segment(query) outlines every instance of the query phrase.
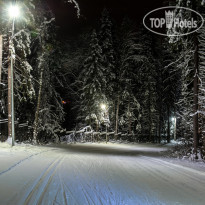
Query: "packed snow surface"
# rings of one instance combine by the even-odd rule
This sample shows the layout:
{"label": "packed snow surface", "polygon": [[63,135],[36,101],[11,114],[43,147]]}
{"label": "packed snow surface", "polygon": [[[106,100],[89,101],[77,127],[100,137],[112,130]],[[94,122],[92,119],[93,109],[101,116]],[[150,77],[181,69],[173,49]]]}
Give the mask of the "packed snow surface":
{"label": "packed snow surface", "polygon": [[205,170],[203,167],[199,170],[187,166],[183,166],[179,163],[167,160],[160,155],[165,148],[161,146],[146,144],[141,145],[103,144],[80,144],[52,146],[45,147],[24,145],[12,147],[4,143],[0,145],[0,205],[21,205],[25,204],[34,205],[38,204],[47,205],[73,205],[71,204],[82,205],[91,204],[96,205],[100,204],[105,205],[109,204],[114,205],[159,205],[164,204],[177,205],[181,204],[188,205],[204,205],[205,187]]}

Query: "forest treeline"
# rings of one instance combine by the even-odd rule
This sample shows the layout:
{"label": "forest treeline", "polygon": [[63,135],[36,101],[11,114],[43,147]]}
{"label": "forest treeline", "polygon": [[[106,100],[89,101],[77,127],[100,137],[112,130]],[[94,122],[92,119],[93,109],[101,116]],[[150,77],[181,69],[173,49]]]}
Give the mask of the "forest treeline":
{"label": "forest treeline", "polygon": [[[67,115],[72,113],[72,124],[75,129],[89,125],[96,131],[105,129],[105,122],[109,130],[115,132],[115,138],[118,139],[118,133],[126,133],[129,139],[146,142],[168,142],[172,139],[183,139],[192,145],[192,151],[196,158],[204,155],[204,100],[205,95],[204,91],[205,39],[205,25],[198,31],[189,35],[175,38],[158,36],[145,29],[143,25],[138,24],[128,18],[116,23],[108,9],[103,10],[97,26],[84,28],[80,34],[74,37],[59,37],[54,15],[46,3],[38,0],[32,1],[26,0],[21,3],[26,16],[16,23],[16,32],[14,40],[16,53],[15,66],[15,102],[16,118],[23,122],[28,121],[33,128],[29,139],[42,142],[45,138],[58,140],[60,130],[62,130],[66,115],[62,101],[69,98],[69,111]],[[1,91],[1,118],[6,118],[7,112],[7,75],[9,40],[10,32],[7,20],[1,11],[1,32],[4,36],[4,52]],[[189,1],[185,0],[176,1],[174,5],[194,9],[204,16],[204,2],[200,0]],[[4,12],[5,1],[1,1],[1,8]],[[103,103],[106,107],[106,112],[100,107]],[[175,10],[177,16],[181,11]]]}

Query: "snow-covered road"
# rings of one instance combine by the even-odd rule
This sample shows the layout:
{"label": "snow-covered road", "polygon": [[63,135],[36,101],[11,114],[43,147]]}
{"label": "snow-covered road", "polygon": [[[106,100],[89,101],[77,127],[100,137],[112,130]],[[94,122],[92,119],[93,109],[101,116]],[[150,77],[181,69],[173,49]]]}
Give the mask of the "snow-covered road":
{"label": "snow-covered road", "polygon": [[96,205],[100,204],[105,205],[109,204],[118,205],[142,205],[147,204],[157,205],[164,204],[205,205],[205,172],[165,161],[160,157],[160,153],[164,148],[152,145],[132,145],[94,144],[62,145],[59,147],[46,147],[18,146],[11,149],[4,144],[0,144],[0,205],[21,205],[25,204],[34,205],[38,204],[43,205],[64,205],[71,204],[82,205],[91,204]]}

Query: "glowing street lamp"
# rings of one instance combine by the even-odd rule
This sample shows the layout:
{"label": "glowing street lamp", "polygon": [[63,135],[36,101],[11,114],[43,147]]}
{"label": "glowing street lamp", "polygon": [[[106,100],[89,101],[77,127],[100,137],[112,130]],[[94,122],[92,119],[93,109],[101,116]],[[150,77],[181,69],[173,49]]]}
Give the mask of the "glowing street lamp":
{"label": "glowing street lamp", "polygon": [[105,111],[106,109],[106,105],[105,104],[101,104],[101,109]]}
{"label": "glowing street lamp", "polygon": [[9,66],[8,69],[8,136],[11,140],[12,142],[12,146],[14,146],[15,139],[15,135],[14,108],[14,85],[13,81],[14,69],[15,51],[13,40],[14,36],[15,24],[15,19],[19,16],[20,12],[19,8],[16,4],[16,1],[15,3],[11,5],[8,9],[8,12],[9,16],[12,20],[12,27],[10,40],[9,44],[10,60]]}
{"label": "glowing street lamp", "polygon": [[20,13],[20,11],[19,7],[15,4],[16,5],[11,5],[8,9],[8,13],[10,18],[14,19],[18,17],[19,17]]}

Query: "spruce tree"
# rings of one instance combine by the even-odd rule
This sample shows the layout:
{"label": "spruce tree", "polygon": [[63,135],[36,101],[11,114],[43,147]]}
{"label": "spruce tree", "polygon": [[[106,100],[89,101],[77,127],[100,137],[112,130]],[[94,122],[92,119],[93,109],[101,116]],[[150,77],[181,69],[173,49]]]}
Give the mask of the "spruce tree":
{"label": "spruce tree", "polygon": [[104,9],[102,13],[100,29],[99,34],[99,43],[102,49],[103,61],[103,65],[105,68],[104,74],[106,79],[107,85],[106,83],[104,92],[108,101],[109,106],[110,108],[109,112],[112,117],[111,124],[112,127],[114,127],[115,106],[114,91],[115,82],[116,74],[116,67],[115,56],[116,56],[114,47],[113,38],[113,27],[108,10]]}
{"label": "spruce tree", "polygon": [[80,109],[82,113],[81,119],[86,120],[89,125],[94,125],[92,124],[98,125],[100,121],[101,112],[101,108],[100,107],[101,103],[107,103],[107,99],[104,92],[107,81],[106,82],[105,69],[103,62],[102,50],[98,42],[98,38],[95,30],[94,29],[91,36],[90,47],[88,56],[84,62],[82,67],[82,71],[79,78],[80,84],[80,93],[81,105]]}

